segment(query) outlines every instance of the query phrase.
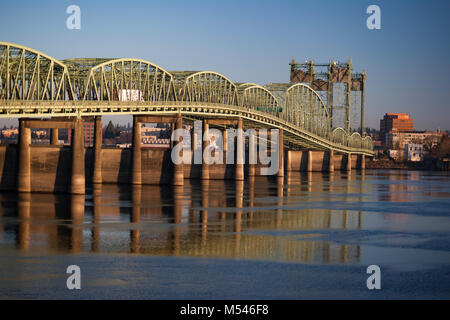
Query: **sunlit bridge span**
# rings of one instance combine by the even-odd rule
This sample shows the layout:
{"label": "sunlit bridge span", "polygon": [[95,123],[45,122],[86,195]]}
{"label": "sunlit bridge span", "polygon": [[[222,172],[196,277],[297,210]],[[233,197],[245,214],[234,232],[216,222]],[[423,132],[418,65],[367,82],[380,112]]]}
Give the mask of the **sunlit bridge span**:
{"label": "sunlit bridge span", "polygon": [[333,129],[329,108],[311,87],[302,83],[287,85],[283,93],[276,97],[268,88],[253,83],[235,84],[228,77],[212,71],[192,72],[168,71],[161,67],[145,60],[135,59],[112,59],[106,58],[57,60],[39,51],[20,45],[0,41],[0,118],[78,117],[112,115],[146,115],[169,116],[181,115],[183,117],[201,119],[242,119],[244,126],[255,128],[274,128],[282,130],[284,147],[294,150],[330,150],[341,153],[373,156],[373,145],[370,137],[338,127]]}

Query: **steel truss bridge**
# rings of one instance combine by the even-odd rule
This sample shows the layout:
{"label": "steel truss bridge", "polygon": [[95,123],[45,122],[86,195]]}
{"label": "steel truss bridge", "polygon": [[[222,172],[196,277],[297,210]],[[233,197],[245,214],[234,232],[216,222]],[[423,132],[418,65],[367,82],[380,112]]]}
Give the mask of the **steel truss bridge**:
{"label": "steel truss bridge", "polygon": [[14,118],[75,117],[113,115],[175,115],[180,114],[185,117],[197,119],[206,118],[242,118],[246,127],[257,128],[271,128],[283,130],[284,145],[291,149],[330,150],[342,153],[373,156],[373,145],[370,136],[362,137],[358,132],[350,133],[342,128],[332,128],[330,111],[316,91],[306,84],[300,83],[285,86],[285,90],[276,96],[268,88],[252,83],[234,83],[223,75],[212,71],[191,72],[167,71],[159,66],[147,61],[138,59],[109,59],[103,58],[58,60],[31,48],[7,42],[0,42],[0,118]]}

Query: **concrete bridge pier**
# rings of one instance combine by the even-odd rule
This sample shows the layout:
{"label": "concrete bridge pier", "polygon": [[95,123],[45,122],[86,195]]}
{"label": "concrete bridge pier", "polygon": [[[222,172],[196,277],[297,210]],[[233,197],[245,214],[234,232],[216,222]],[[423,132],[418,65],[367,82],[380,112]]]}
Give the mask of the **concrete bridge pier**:
{"label": "concrete bridge pier", "polygon": [[198,139],[197,132],[196,134],[194,128],[192,128],[190,134],[191,132],[191,148],[192,156],[194,156],[194,153],[196,149]]}
{"label": "concrete bridge pier", "polygon": [[328,171],[329,173],[333,173],[334,171],[334,151],[332,150],[329,151],[329,156]]}
{"label": "concrete bridge pier", "polygon": [[352,156],[349,152],[346,156],[346,172],[351,173],[352,167]]}
{"label": "concrete bridge pier", "polygon": [[226,127],[221,130],[222,132],[222,140],[223,138],[222,145],[222,153],[221,155],[223,162],[225,165],[226,167],[226,162],[228,146],[228,136],[227,129]]}
{"label": "concrete bridge pier", "polygon": [[288,150],[286,150],[286,171],[288,172],[292,171],[292,151]]}
{"label": "concrete bridge pier", "polygon": [[235,180],[238,181],[243,181],[244,179],[244,142],[243,127],[243,123],[242,118],[238,118],[237,130],[238,129],[237,135],[236,154],[235,175]]}
{"label": "concrete bridge pier", "polygon": [[277,176],[280,177],[284,177],[284,152],[283,135],[283,131],[281,130],[279,130],[278,152],[278,171]]}
{"label": "concrete bridge pier", "polygon": [[96,116],[95,118],[94,135],[94,165],[92,183],[95,184],[101,184],[102,182],[102,125],[101,116]]}
{"label": "concrete bridge pier", "polygon": [[132,156],[132,179],[131,183],[137,185],[142,184],[142,175],[141,152],[141,124],[138,120],[138,116],[133,116],[133,133]]}
{"label": "concrete bridge pier", "polygon": [[73,134],[72,139],[72,164],[71,187],[71,193],[80,195],[85,194],[85,157],[84,140],[83,119],[76,119],[74,122]]}
{"label": "concrete bridge pier", "polygon": [[257,158],[257,146],[256,148],[257,142],[257,136],[256,135],[250,134],[248,140],[248,151],[249,155],[248,160],[249,158],[248,173],[249,177],[254,177],[256,174],[256,164],[251,162],[256,162]]}
{"label": "concrete bridge pier", "polygon": [[17,192],[31,192],[31,169],[30,165],[31,159],[30,147],[31,141],[31,130],[26,125],[26,121],[23,119],[19,119],[19,164],[18,173]]}
{"label": "concrete bridge pier", "polygon": [[223,143],[222,141],[223,145],[223,151],[224,153],[223,155],[224,157],[227,150],[228,144],[228,139],[227,130],[225,127],[222,131]]}
{"label": "concrete bridge pier", "polygon": [[[184,173],[183,164],[182,162],[179,164],[174,164],[174,168],[173,183],[174,186],[183,186],[184,184]],[[181,115],[178,115],[176,119],[175,126],[175,130],[184,128],[183,127],[183,123]],[[174,145],[178,146],[179,144],[183,144],[183,137],[179,137],[177,142],[174,142]],[[183,151],[182,148],[179,154],[182,159],[183,157]],[[173,123],[171,127],[174,127]]]}
{"label": "concrete bridge pier", "polygon": [[313,171],[312,167],[313,163],[313,155],[312,150],[308,150],[307,161],[307,172],[311,172]]}
{"label": "concrete bridge pier", "polygon": [[50,138],[50,144],[53,145],[58,145],[58,128],[53,128],[51,129]]}
{"label": "concrete bridge pier", "polygon": [[208,180],[210,176],[209,168],[209,164],[205,161],[205,159],[204,155],[208,153],[203,153],[209,146],[210,142],[209,139],[209,135],[207,138],[207,132],[209,129],[209,125],[207,120],[203,120],[202,131],[202,140],[203,138],[202,145],[202,180]]}
{"label": "concrete bridge pier", "polygon": [[365,170],[365,155],[361,155],[359,156],[360,158],[360,168],[361,170]]}

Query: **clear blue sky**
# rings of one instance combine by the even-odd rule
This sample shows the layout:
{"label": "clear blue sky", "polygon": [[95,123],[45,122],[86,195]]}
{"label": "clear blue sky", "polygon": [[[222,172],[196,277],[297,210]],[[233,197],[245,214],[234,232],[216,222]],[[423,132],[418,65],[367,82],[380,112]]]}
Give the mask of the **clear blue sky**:
{"label": "clear blue sky", "polygon": [[[368,75],[366,124],[378,128],[380,118],[387,112],[408,112],[414,118],[416,129],[450,129],[450,18],[450,1],[391,0],[387,1],[344,0],[246,1],[206,1],[138,1],[134,0],[122,1],[9,1],[2,4],[0,14],[0,40],[21,44],[44,52],[58,59],[77,57],[130,57],[148,60],[168,70],[215,70],[238,82],[255,82],[261,84],[272,82],[287,82],[289,78],[289,63],[293,56],[299,61],[307,59],[326,62],[330,59],[344,61],[351,57],[356,71],[366,70]],[[67,30],[66,25],[66,9],[71,3],[81,7],[81,30]],[[366,25],[366,9],[372,3],[381,7],[381,30],[367,30]]]}

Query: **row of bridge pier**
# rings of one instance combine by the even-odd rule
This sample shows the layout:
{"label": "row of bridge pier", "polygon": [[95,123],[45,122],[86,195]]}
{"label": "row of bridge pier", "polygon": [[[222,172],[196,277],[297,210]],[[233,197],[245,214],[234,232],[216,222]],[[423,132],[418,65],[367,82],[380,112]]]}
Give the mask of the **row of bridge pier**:
{"label": "row of bridge pier", "polygon": [[[109,160],[103,151],[102,140],[102,123],[101,116],[94,117],[34,119],[30,118],[19,118],[18,167],[17,172],[17,192],[35,192],[32,181],[34,161],[40,161],[39,166],[46,166],[44,161],[32,158],[30,149],[36,147],[31,144],[31,128],[51,129],[50,145],[58,148],[58,129],[65,129],[72,130],[71,139],[71,165],[65,164],[64,176],[70,174],[70,179],[66,177],[68,185],[65,192],[73,194],[85,194],[85,186],[88,181],[97,184],[114,181],[110,179],[105,179],[103,171],[108,165]],[[163,164],[154,168],[142,162],[149,161],[148,155],[143,156],[144,149],[141,144],[141,123],[171,123],[171,129],[183,129],[183,117],[179,114],[171,116],[133,115],[133,134],[131,150],[131,161],[124,165],[130,173],[128,182],[134,185],[148,184],[148,179],[143,179],[144,170],[149,175],[162,175],[161,171],[168,170],[172,172],[170,181],[165,181],[177,186],[183,186],[185,178],[217,179],[221,177],[226,178],[233,178],[238,181],[244,180],[245,176],[254,176],[261,175],[261,164],[249,164],[245,159],[245,152],[246,138],[237,136],[235,140],[233,174],[226,172],[228,165],[209,164],[203,160],[195,175],[192,169],[193,165],[179,164]],[[331,150],[326,151],[306,150],[291,150],[282,143],[278,143],[278,164],[277,177],[283,177],[286,171],[327,171],[332,173],[335,169],[350,172],[353,168],[365,170],[365,155],[337,154]],[[222,130],[223,138],[223,157],[227,152],[228,141],[226,128],[244,129],[242,118],[224,119],[211,118],[202,120],[202,137],[212,127],[218,127]],[[91,150],[93,156],[86,160],[86,149],[84,143],[83,121],[94,121],[94,144]],[[191,146],[193,152],[198,146],[198,135],[192,128],[191,133]],[[210,141],[202,138],[202,146],[203,150],[209,146]],[[171,141],[171,149],[182,143],[181,139],[177,141]],[[92,170],[86,171],[86,161],[91,161]],[[283,131],[279,130],[279,141],[283,141]],[[172,161],[167,156],[162,158],[162,162]],[[116,182],[126,182],[118,178]],[[187,170],[187,166],[191,166],[191,170]]]}

